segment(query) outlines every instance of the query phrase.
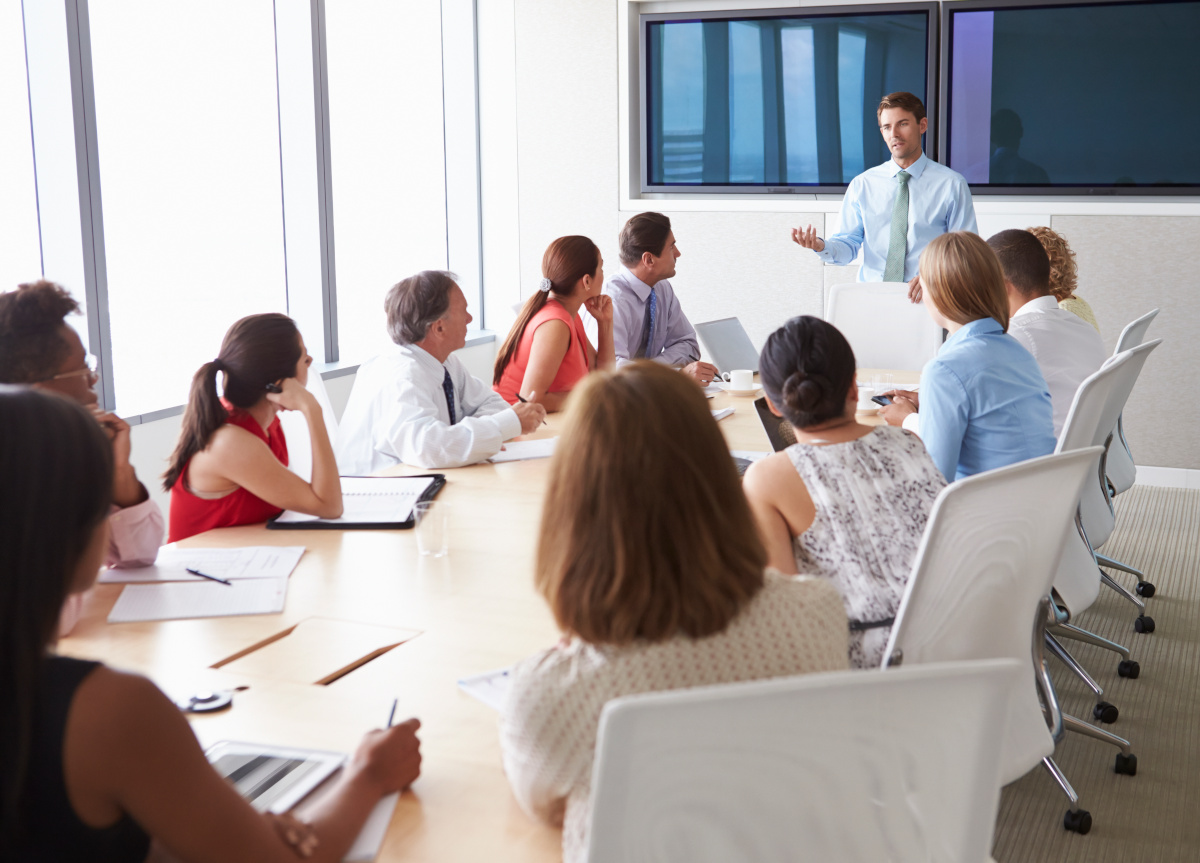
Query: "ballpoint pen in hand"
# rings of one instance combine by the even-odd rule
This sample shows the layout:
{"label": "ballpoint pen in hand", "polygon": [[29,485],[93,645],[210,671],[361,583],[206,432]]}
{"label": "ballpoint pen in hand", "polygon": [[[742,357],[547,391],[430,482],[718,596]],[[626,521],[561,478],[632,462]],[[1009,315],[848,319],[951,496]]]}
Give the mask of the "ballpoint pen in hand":
{"label": "ballpoint pen in hand", "polygon": [[[518,392],[516,395],[517,399],[522,403],[528,403],[528,400],[526,399]],[[547,425],[546,419],[542,419],[541,424],[543,425]]]}

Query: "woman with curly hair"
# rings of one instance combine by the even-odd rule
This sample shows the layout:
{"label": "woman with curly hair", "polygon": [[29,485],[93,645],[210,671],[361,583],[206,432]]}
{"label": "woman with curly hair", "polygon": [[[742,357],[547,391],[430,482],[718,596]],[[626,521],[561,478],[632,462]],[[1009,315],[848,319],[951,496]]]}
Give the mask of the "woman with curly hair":
{"label": "woman with curly hair", "polygon": [[1048,227],[1039,226],[1026,229],[1037,238],[1049,256],[1051,268],[1050,277],[1050,292],[1058,301],[1059,307],[1071,312],[1090,324],[1099,332],[1100,328],[1090,305],[1074,293],[1077,285],[1077,272],[1076,255],[1061,235]]}

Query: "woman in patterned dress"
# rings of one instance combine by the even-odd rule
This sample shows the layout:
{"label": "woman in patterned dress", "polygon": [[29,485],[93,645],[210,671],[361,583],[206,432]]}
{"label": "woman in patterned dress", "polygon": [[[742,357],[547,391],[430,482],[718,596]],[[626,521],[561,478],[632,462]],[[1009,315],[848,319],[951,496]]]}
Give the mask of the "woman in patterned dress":
{"label": "woman in patterned dress", "polygon": [[743,485],[767,552],[769,565],[785,573],[813,575],[828,579],[840,593],[851,625],[850,664],[857,668],[878,667],[932,503],[946,482],[916,436],[897,427],[864,425],[856,421],[857,392],[855,356],[844,336],[832,325],[812,316],[795,317],[769,337],[760,357],[760,373],[770,408],[793,425],[797,443],[754,464],[746,474]]}

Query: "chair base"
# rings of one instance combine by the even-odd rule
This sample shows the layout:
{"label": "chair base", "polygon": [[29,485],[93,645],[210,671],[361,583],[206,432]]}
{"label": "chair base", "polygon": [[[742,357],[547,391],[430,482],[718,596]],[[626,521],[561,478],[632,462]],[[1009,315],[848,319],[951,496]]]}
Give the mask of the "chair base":
{"label": "chair base", "polygon": [[1079,807],[1079,797],[1052,757],[1042,758],[1042,764],[1069,800],[1070,808],[1064,817],[1063,825],[1066,830],[1078,833],[1082,835],[1090,831],[1092,824],[1090,812]]}
{"label": "chair base", "polygon": [[1154,584],[1146,580],[1144,575],[1141,571],[1095,551],[1096,562],[1101,566],[1122,571],[1136,576],[1139,580],[1135,590],[1139,596],[1146,598],[1153,597],[1157,591]]}
{"label": "chair base", "polygon": [[1059,637],[1067,638],[1100,647],[1119,654],[1127,661],[1130,657],[1130,650],[1124,646],[1094,634],[1077,626],[1067,623],[1056,623],[1049,626],[1050,631]]}
{"label": "chair base", "polygon": [[1091,689],[1097,699],[1103,698],[1103,690],[1095,680],[1074,658],[1050,632],[1045,632],[1045,643],[1051,653],[1064,664]]}

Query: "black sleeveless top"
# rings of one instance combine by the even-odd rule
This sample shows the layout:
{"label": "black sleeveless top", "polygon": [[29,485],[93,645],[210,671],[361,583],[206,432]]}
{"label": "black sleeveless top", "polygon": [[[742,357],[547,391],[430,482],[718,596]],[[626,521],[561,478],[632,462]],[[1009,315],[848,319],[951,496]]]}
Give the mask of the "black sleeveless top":
{"label": "black sleeveless top", "polygon": [[63,755],[67,717],[77,688],[100,663],[53,656],[45,660],[35,715],[29,777],[23,803],[23,823],[26,827],[16,839],[16,861],[88,861],[92,863],[132,863],[145,860],[149,850],[150,838],[128,814],[107,828],[95,829],[83,823],[72,808],[65,787]]}

